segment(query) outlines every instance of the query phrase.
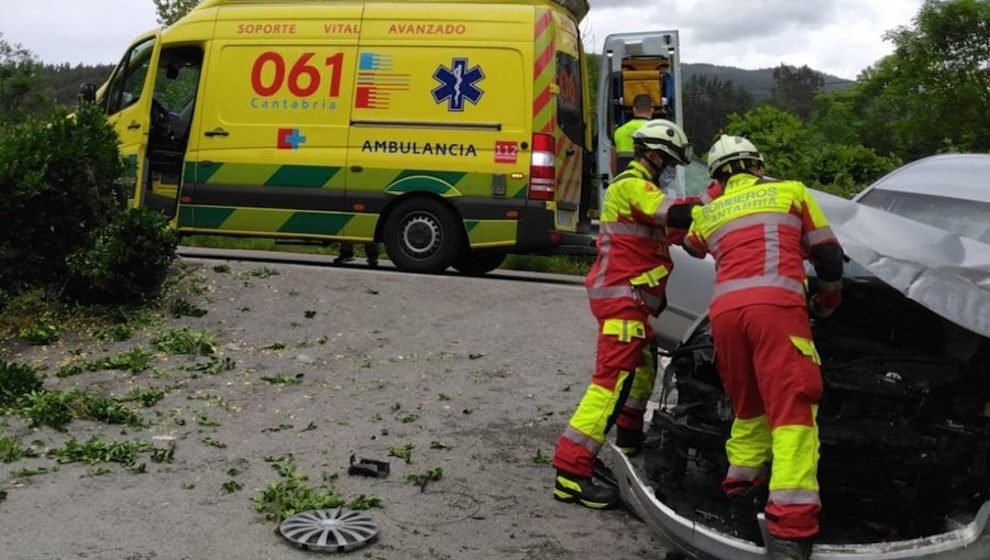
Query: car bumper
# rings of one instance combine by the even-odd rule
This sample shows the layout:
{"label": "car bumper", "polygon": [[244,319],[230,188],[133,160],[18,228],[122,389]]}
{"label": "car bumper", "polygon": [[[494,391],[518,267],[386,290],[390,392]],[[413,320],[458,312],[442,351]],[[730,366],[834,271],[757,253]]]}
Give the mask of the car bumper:
{"label": "car bumper", "polygon": [[[603,451],[603,457],[610,464],[617,479],[623,500],[655,533],[690,557],[699,560],[768,560],[771,556],[766,548],[716,531],[680,515],[655,497],[654,491],[639,474],[630,460],[611,443]],[[990,502],[986,502],[971,522],[941,534],[910,540],[848,545],[820,544],[815,546],[811,560],[987,560],[990,555]],[[767,535],[762,514],[760,524],[766,541]]]}

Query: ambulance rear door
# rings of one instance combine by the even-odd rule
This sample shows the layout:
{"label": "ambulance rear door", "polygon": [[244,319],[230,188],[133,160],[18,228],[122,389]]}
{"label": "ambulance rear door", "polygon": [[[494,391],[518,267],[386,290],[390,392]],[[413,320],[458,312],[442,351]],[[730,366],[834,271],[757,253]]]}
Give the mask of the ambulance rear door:
{"label": "ambulance rear door", "polygon": [[584,182],[583,158],[585,157],[587,125],[585,121],[584,100],[583,50],[577,26],[571,15],[563,10],[549,10],[553,15],[555,30],[553,44],[554,81],[551,87],[552,101],[556,106],[556,128],[553,132],[555,139],[556,182],[554,227],[558,230],[572,232],[576,231],[580,217],[581,189]]}
{"label": "ambulance rear door", "polygon": [[[597,131],[596,162],[602,186],[598,195],[600,209],[605,187],[612,181],[613,136],[615,129],[631,119],[633,97],[639,93],[649,93],[654,99],[654,118],[666,118],[683,126],[680,79],[678,30],[668,30],[608,35],[605,40],[601,57],[597,101]],[[678,179],[667,191],[683,194],[684,176],[683,166],[678,166]]]}

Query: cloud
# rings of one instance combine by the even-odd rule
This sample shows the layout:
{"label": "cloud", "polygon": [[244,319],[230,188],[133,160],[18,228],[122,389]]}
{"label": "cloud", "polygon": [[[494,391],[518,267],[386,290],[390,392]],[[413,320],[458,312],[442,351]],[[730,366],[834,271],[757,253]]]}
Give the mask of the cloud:
{"label": "cloud", "polygon": [[593,52],[599,52],[606,36],[615,33],[677,29],[679,33],[683,62],[699,62],[753,69],[775,67],[782,63],[798,66],[805,65],[849,80],[891,51],[891,45],[882,40],[885,31],[901,25],[908,25],[924,0],[892,0],[864,2],[860,0],[823,0],[819,2],[794,2],[790,0],[758,0],[751,2],[729,2],[722,0],[679,0],[663,3],[644,0],[592,0],[592,9],[583,26],[586,46]]}
{"label": "cloud", "polygon": [[752,2],[727,2],[716,0],[678,1],[675,12],[671,16],[682,28],[691,32],[696,41],[710,43],[737,43],[744,40],[768,40],[782,33],[797,29],[816,29],[836,20],[835,0],[825,0],[817,2],[794,2],[790,0],[771,0]]}
{"label": "cloud", "polygon": [[104,0],[96,1],[54,0],[17,1],[17,7],[5,6],[4,17],[0,21],[0,32],[8,42],[21,44],[47,63],[115,63],[124,53],[136,35],[157,26],[153,2],[149,0]]}

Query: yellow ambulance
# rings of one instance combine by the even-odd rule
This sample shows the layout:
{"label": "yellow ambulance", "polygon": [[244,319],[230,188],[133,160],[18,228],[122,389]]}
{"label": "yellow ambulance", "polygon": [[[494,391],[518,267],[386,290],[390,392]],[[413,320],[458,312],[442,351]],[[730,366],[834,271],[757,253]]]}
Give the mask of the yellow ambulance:
{"label": "yellow ambulance", "polygon": [[595,253],[588,217],[599,197],[590,180],[591,122],[585,57],[577,26],[588,10],[587,0],[409,1],[354,2],[327,0],[206,0],[172,26],[139,36],[95,96],[119,134],[134,175],[133,205],[161,209],[181,233],[271,237],[290,242],[382,242],[398,269],[434,273],[452,266],[468,274],[496,269],[507,253]]}

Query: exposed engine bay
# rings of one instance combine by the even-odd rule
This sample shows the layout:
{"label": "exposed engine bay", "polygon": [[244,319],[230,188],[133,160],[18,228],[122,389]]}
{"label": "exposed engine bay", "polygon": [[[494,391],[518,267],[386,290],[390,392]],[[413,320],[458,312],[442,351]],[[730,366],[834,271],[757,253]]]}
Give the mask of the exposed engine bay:
{"label": "exposed engine bay", "polygon": [[[831,318],[813,323],[815,343],[821,357],[824,392],[818,415],[821,443],[819,478],[823,508],[819,543],[861,543],[904,540],[938,534],[970,522],[990,494],[990,340],[958,326],[908,298],[875,277],[846,278],[842,304]],[[660,499],[680,515],[729,535],[739,533],[729,517],[720,484],[727,467],[724,448],[733,416],[713,361],[713,350],[707,321],[700,323],[675,353],[661,380],[661,404],[651,420],[642,464]]]}

